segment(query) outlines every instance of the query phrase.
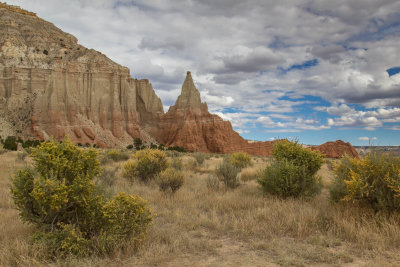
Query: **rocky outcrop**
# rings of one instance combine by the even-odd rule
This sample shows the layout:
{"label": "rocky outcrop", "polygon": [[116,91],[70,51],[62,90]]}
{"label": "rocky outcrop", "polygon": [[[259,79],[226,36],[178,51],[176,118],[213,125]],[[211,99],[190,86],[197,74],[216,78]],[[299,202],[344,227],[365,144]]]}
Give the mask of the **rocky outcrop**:
{"label": "rocky outcrop", "polygon": [[341,140],[339,140],[335,141],[327,142],[319,146],[315,146],[310,148],[313,150],[318,151],[322,153],[325,157],[330,158],[340,158],[344,156],[346,154],[351,157],[355,157],[358,158],[359,156],[357,152],[353,146],[349,143],[345,143],[345,142]]}
{"label": "rocky outcrop", "polygon": [[201,102],[200,94],[195,86],[190,72],[188,72],[182,87],[181,94],[178,98],[174,106],[171,106],[166,114],[162,116],[157,127],[152,129],[151,133],[159,142],[169,146],[177,145],[183,147],[189,151],[198,151],[216,153],[229,153],[241,151],[254,155],[270,155],[273,147],[272,142],[250,142],[242,138],[238,133],[233,130],[230,122],[208,112],[207,104]]}
{"label": "rocky outcrop", "polygon": [[[140,80],[132,79],[128,69],[114,62],[99,52],[79,45],[75,37],[60,30],[52,24],[37,17],[35,13],[0,3],[0,137],[14,135],[25,138],[47,139],[52,136],[62,140],[67,134],[73,142],[95,144],[102,147],[111,146],[124,146],[132,142],[133,138],[140,137],[145,140],[157,141],[168,146],[177,145],[191,151],[198,151],[218,153],[229,153],[241,151],[254,155],[268,156],[272,154],[273,142],[248,142],[232,129],[231,123],[209,113],[207,104],[201,102],[200,94],[195,85],[189,71],[182,87],[182,91],[175,104],[164,115],[161,101],[155,93],[150,82],[146,79]],[[339,157],[345,153],[357,157],[357,152],[347,143],[338,141],[334,143],[330,142],[315,148],[329,157]]]}
{"label": "rocky outcrop", "polygon": [[18,11],[18,7],[6,8],[1,4],[0,12],[0,136],[15,135],[40,139],[47,139],[52,136],[61,140],[66,134],[73,142],[105,144],[109,146],[122,145],[132,142],[132,138],[140,137],[144,124],[158,119],[163,113],[161,100],[157,97],[149,81],[132,79],[128,69],[114,62],[99,52],[79,45],[76,38],[60,30],[52,24],[37,17],[33,13]]}

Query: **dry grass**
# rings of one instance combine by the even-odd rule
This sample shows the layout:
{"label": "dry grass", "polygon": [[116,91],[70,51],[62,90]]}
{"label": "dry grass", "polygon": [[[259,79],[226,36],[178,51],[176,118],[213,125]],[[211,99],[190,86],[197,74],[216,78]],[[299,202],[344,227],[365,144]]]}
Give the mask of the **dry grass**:
{"label": "dry grass", "polygon": [[[18,160],[15,151],[0,155],[0,207],[2,215],[0,219],[0,266],[241,266],[344,266],[375,265],[394,266],[400,262],[400,215],[391,215],[377,214],[366,208],[348,204],[333,204],[328,201],[326,191],[310,201],[264,197],[253,179],[248,181],[235,190],[223,191],[212,191],[207,188],[206,181],[208,176],[223,159],[214,157],[204,161],[199,172],[196,166],[191,166],[191,156],[183,156],[185,179],[185,183],[175,195],[161,193],[155,184],[130,183],[122,178],[118,170],[115,175],[115,181],[105,188],[111,193],[122,191],[133,194],[137,194],[146,199],[156,216],[147,238],[142,247],[135,254],[131,251],[122,252],[109,258],[92,257],[84,259],[76,259],[72,258],[55,262],[46,262],[41,259],[39,250],[32,250],[29,244],[29,236],[33,231],[32,227],[21,223],[16,212],[12,207],[12,201],[8,191],[10,174],[15,170],[22,167],[25,163]],[[327,187],[332,176],[331,170],[325,164],[320,173]],[[251,169],[259,169],[267,164],[265,159],[255,158]],[[108,163],[108,168],[120,167],[122,162]]]}

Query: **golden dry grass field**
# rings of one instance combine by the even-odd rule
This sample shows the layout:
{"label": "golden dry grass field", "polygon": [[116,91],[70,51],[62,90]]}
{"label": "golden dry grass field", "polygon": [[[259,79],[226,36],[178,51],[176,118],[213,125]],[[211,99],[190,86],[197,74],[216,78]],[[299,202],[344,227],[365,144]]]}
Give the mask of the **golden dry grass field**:
{"label": "golden dry grass field", "polygon": [[400,266],[400,215],[383,215],[351,203],[332,204],[328,199],[328,187],[333,174],[325,163],[319,173],[324,182],[324,188],[321,194],[311,200],[281,199],[263,196],[254,178],[258,170],[265,167],[269,158],[253,157],[253,166],[242,171],[243,180],[237,189],[226,191],[221,185],[220,189],[207,187],[207,182],[218,163],[222,161],[222,157],[210,157],[200,166],[195,166],[192,156],[188,154],[182,157],[186,183],[174,195],[160,192],[156,184],[129,183],[121,174],[121,167],[124,162],[109,161],[103,164],[104,169],[115,170],[113,177],[96,181],[104,186],[109,193],[126,192],[130,194],[138,194],[147,201],[152,210],[156,215],[145,242],[138,251],[126,250],[106,258],[92,257],[82,259],[70,258],[57,261],[47,261],[41,255],[40,249],[32,250],[30,244],[30,236],[34,231],[33,227],[22,223],[15,209],[9,192],[10,180],[14,171],[30,163],[29,156],[22,160],[21,152],[8,152],[0,155],[0,266]]}

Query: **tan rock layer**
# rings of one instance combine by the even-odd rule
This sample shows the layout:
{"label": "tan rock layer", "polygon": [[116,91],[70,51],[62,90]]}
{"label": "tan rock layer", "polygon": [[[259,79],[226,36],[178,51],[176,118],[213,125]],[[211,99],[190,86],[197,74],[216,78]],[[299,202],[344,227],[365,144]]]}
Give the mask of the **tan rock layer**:
{"label": "tan rock layer", "polygon": [[[0,7],[0,96],[0,115],[5,118],[12,126],[14,133],[41,139],[47,139],[51,136],[62,140],[66,134],[73,142],[105,144],[109,146],[130,144],[133,138],[139,137],[144,120],[149,121],[160,116],[163,112],[161,100],[156,96],[152,87],[148,80],[137,80],[131,78],[128,69],[117,64],[95,50],[90,50],[78,44],[75,37],[63,32],[52,24],[33,16]],[[0,135],[6,131],[0,128]]]}

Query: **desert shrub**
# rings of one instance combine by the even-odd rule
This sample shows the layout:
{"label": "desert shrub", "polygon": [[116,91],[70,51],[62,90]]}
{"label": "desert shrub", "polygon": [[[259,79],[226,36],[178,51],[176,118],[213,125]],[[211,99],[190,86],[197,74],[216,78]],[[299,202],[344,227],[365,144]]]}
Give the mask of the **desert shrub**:
{"label": "desert shrub", "polygon": [[168,147],[167,150],[169,150],[181,152],[186,152],[186,151],[183,147],[177,146],[170,146],[172,147]]}
{"label": "desert shrub", "polygon": [[195,152],[197,153],[193,153],[192,155],[196,161],[198,165],[202,165],[207,157],[208,156],[204,153],[200,152]]}
{"label": "desert shrub", "polygon": [[27,140],[23,142],[22,147],[26,149],[39,146],[41,142],[42,141],[36,140]]}
{"label": "desert shrub", "polygon": [[130,157],[129,153],[127,152],[121,151],[114,149],[110,149],[105,155],[105,160],[110,160],[115,161],[115,162],[128,160]]}
{"label": "desert shrub", "polygon": [[128,161],[123,167],[123,176],[131,180],[138,177],[141,181],[146,182],[152,179],[161,172],[165,170],[168,166],[167,156],[163,151],[152,149],[146,149],[138,151],[134,154],[134,161]]}
{"label": "desert shrub", "polygon": [[184,181],[184,177],[182,172],[178,170],[171,168],[167,168],[167,169],[163,171],[159,174],[157,178],[157,182],[161,191],[165,192],[169,190],[173,193],[174,193],[183,185]]}
{"label": "desert shrub", "polygon": [[217,176],[213,175],[215,174],[210,174],[207,178],[206,183],[207,187],[209,190],[213,190],[215,191],[219,190],[219,187],[220,181]]}
{"label": "desert shrub", "polygon": [[183,168],[183,163],[181,158],[179,157],[174,157],[170,158],[170,167],[171,167],[177,170],[182,170]]}
{"label": "desert shrub", "polygon": [[335,175],[333,181],[330,186],[330,199],[335,202],[337,202],[343,199],[347,194],[347,190],[346,185],[344,181],[350,176],[350,171],[352,168],[352,163],[351,158],[346,155],[341,159],[339,163],[333,166],[333,168]]}
{"label": "desert shrub", "polygon": [[142,147],[143,143],[141,139],[139,138],[135,138],[134,141],[134,145],[136,150],[140,150]]}
{"label": "desert shrub", "polygon": [[252,180],[256,180],[259,174],[259,170],[252,168],[246,168],[248,169],[243,169],[240,173],[240,179],[245,182],[248,181]]}
{"label": "desert shrub", "polygon": [[233,189],[239,186],[238,174],[240,171],[240,169],[234,165],[232,163],[228,158],[224,158],[223,162],[219,165],[217,166],[216,170],[216,174],[218,177],[224,184],[227,189]]}
{"label": "desert shrub", "polygon": [[310,150],[305,148],[300,144],[296,141],[291,142],[287,140],[280,140],[275,143],[274,147],[273,154],[274,159],[279,161],[285,159],[291,162],[296,166],[304,166],[306,171],[310,175],[314,175],[320,168],[323,162],[323,156],[319,152]]}
{"label": "desert shrub", "polygon": [[345,200],[359,200],[367,203],[376,210],[380,210],[391,211],[400,210],[400,157],[396,157],[388,154],[373,152],[361,159],[344,157],[335,169],[335,181],[331,189],[331,199],[336,200],[344,199]]}
{"label": "desert shrub", "polygon": [[[33,149],[31,156],[35,163],[33,169],[26,168],[17,172],[12,180],[11,193],[16,207],[22,220],[37,226],[37,231],[33,238],[34,242],[45,245],[51,256],[65,256],[71,254],[80,256],[95,253],[103,254],[109,252],[109,248],[118,246],[124,240],[133,240],[135,244],[139,244],[135,240],[141,239],[151,220],[150,212],[142,199],[137,196],[129,196],[122,194],[109,199],[102,195],[93,182],[93,178],[100,173],[100,169],[96,151],[92,149],[83,150],[75,146],[66,139],[64,142],[44,142],[37,148]],[[118,215],[109,215],[113,212],[118,211]],[[126,218],[125,214],[129,214],[133,217]],[[114,230],[124,227],[124,231]],[[111,205],[113,211],[109,211]]]}
{"label": "desert shrub", "polygon": [[133,145],[131,144],[130,144],[127,146],[125,147],[129,150],[132,150],[133,149]]}
{"label": "desert shrub", "polygon": [[242,169],[246,167],[251,165],[251,157],[246,154],[247,153],[241,152],[236,152],[238,153],[234,153],[229,156],[228,157],[232,164],[239,169]]}
{"label": "desert shrub", "polygon": [[8,136],[4,141],[4,146],[3,144],[4,149],[16,151],[17,149],[17,138],[14,136]]}
{"label": "desert shrub", "polygon": [[276,195],[284,198],[289,197],[298,197],[302,196],[307,197],[311,197],[320,192],[321,188],[321,184],[319,178],[308,174],[306,168],[303,166],[297,166],[293,164],[293,162],[284,159],[279,161],[275,161],[262,172],[257,182],[261,185],[262,190],[266,194]]}
{"label": "desert shrub", "polygon": [[181,153],[177,151],[171,150],[165,150],[165,152],[167,156],[172,158],[173,157],[181,157]]}
{"label": "desert shrub", "polygon": [[290,142],[286,140],[281,140],[276,143],[274,148],[273,155],[274,158],[271,164],[262,172],[257,180],[265,194],[271,194],[286,198],[287,197],[298,197],[302,196],[307,197],[311,197],[320,192],[322,186],[321,181],[316,175],[316,173],[322,165],[323,159],[321,154],[304,148],[296,142]]}

